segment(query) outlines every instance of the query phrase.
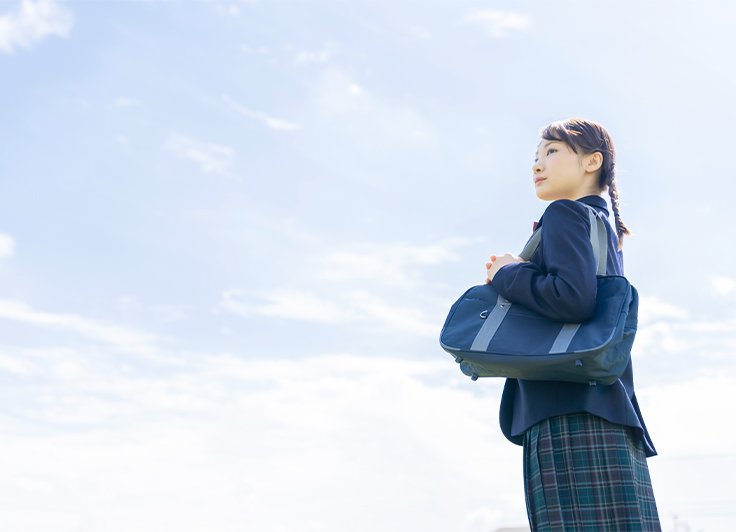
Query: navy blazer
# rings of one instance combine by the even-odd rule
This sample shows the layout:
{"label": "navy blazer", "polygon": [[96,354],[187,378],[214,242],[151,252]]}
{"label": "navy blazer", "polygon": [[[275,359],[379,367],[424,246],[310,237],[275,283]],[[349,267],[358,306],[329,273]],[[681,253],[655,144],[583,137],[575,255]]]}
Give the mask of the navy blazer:
{"label": "navy blazer", "polygon": [[[499,269],[492,282],[499,293],[513,303],[522,305],[551,319],[576,323],[590,318],[594,311],[597,286],[595,260],[590,240],[590,222],[587,209],[577,202],[585,203],[605,214],[604,219],[608,219],[608,254],[606,274],[611,275],[624,275],[623,255],[618,249],[618,236],[609,219],[605,200],[601,196],[591,195],[576,200],[556,200],[548,206],[539,222],[542,228],[541,244],[528,262],[508,264]],[[615,423],[632,427],[635,434],[642,442],[647,456],[653,456],[657,454],[646,428],[634,393],[632,364],[630,360],[625,372],[617,382],[609,386],[550,381],[506,380],[500,407],[500,424],[505,437],[515,444],[523,445],[523,432],[540,421],[555,416],[578,412],[588,412]]]}

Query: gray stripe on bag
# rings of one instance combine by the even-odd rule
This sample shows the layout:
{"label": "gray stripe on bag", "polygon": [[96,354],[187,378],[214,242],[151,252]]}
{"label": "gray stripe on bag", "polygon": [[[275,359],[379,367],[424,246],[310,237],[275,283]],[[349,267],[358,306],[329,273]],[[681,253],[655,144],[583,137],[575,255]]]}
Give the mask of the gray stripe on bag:
{"label": "gray stripe on bag", "polygon": [[566,352],[568,347],[580,326],[580,323],[566,323],[562,328],[551,348],[549,352],[551,354],[562,353]]}
{"label": "gray stripe on bag", "polygon": [[485,351],[493,338],[511,306],[511,302],[499,295],[497,301],[496,305],[485,320],[483,325],[476,336],[470,350],[477,351]]}
{"label": "gray stripe on bag", "polygon": [[607,265],[607,241],[608,237],[607,228],[607,222],[603,219],[601,214],[591,207],[587,205],[583,204],[588,210],[591,227],[590,238],[597,267],[596,275],[606,275]]}
{"label": "gray stripe on bag", "polygon": [[534,231],[532,235],[527,242],[523,249],[519,255],[519,257],[526,261],[529,261],[531,257],[540,245],[541,239],[541,226]]}

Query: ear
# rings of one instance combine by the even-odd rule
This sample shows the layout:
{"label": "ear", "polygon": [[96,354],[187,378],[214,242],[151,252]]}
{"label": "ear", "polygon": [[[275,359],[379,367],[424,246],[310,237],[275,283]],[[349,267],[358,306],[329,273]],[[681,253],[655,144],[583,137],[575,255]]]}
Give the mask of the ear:
{"label": "ear", "polygon": [[583,166],[587,172],[594,172],[602,167],[603,157],[600,152],[593,152],[595,153],[585,155],[583,159]]}

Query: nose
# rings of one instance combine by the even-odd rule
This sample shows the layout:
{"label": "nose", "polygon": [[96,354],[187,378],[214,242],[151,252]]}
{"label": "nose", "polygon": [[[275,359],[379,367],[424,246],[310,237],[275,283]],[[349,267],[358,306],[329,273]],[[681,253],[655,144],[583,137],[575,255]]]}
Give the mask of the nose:
{"label": "nose", "polygon": [[533,166],[533,174],[535,175],[542,172],[542,168],[541,164],[537,162]]}

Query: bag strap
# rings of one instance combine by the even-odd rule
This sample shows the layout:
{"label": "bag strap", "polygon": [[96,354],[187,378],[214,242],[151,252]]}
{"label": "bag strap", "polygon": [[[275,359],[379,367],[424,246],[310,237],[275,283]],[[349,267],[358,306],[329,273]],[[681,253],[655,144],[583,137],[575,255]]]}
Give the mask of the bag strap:
{"label": "bag strap", "polygon": [[[499,294],[496,304],[490,312],[486,311],[480,317],[486,319],[477,334],[470,349],[472,351],[486,351],[512,304]],[[591,233],[590,238],[595,257],[597,268],[597,275],[605,275],[607,260],[607,232],[606,223],[594,208],[583,204],[588,210],[591,226]],[[581,324],[577,323],[566,323],[562,327],[550,350],[550,354],[565,353]],[[541,239],[541,226],[533,234],[520,254],[520,258],[528,260],[539,246]],[[476,380],[479,376],[472,372],[472,380]],[[595,385],[595,381],[591,381],[590,385]]]}
{"label": "bag strap", "polygon": [[[587,204],[580,202],[588,211],[591,226],[590,239],[595,258],[597,271],[596,275],[605,275],[607,262],[607,230],[606,223],[598,212]],[[541,231],[542,227],[538,227],[534,232],[519,255],[523,260],[528,261],[540,245],[541,239]]]}

